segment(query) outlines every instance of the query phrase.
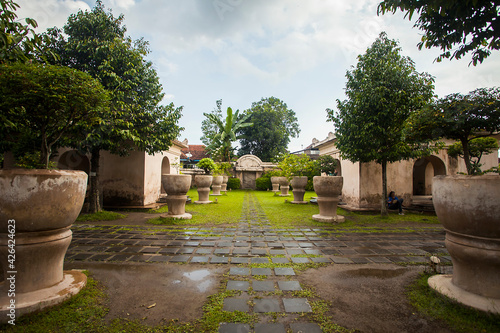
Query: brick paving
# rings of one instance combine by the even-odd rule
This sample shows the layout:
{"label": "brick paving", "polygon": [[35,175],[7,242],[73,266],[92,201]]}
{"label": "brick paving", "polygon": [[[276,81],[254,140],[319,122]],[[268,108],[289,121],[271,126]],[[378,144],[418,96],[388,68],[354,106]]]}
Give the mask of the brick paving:
{"label": "brick paving", "polygon": [[[433,227],[424,227],[412,232],[398,228],[376,229],[372,228],[370,233],[354,233],[329,227],[313,228],[276,229],[272,227],[254,194],[248,191],[245,196],[240,220],[230,227],[150,227],[74,225],[72,242],[66,256],[66,261],[135,262],[156,264],[167,263],[203,263],[229,265],[229,278],[226,289],[240,291],[242,296],[224,299],[224,310],[248,312],[263,315],[275,312],[288,313],[310,312],[311,308],[306,298],[289,297],[292,292],[301,290],[300,283],[294,279],[295,271],[289,267],[264,268],[235,266],[242,264],[264,264],[268,263],[297,264],[322,263],[331,264],[357,264],[426,263],[430,255],[436,255],[444,262],[452,261],[444,246],[444,231]],[[255,325],[253,332],[284,332],[288,329],[293,332],[321,332],[319,325],[312,323],[296,323],[288,325],[281,323],[262,323]],[[234,323],[222,323],[218,332],[251,332],[250,325]],[[265,297],[271,293],[283,295]]]}

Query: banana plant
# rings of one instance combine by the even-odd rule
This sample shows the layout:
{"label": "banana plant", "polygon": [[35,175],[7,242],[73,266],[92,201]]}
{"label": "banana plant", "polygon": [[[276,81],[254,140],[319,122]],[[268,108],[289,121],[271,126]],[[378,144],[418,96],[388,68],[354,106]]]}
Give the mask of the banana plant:
{"label": "banana plant", "polygon": [[218,131],[212,139],[212,144],[217,147],[216,150],[216,154],[220,156],[222,161],[228,162],[231,160],[232,144],[231,143],[241,138],[237,135],[241,129],[246,127],[253,126],[253,123],[246,122],[251,115],[240,114],[238,109],[234,114],[232,109],[228,106],[227,111],[227,115],[225,121],[223,120],[215,114],[204,113],[204,115],[211,122],[217,126]]}

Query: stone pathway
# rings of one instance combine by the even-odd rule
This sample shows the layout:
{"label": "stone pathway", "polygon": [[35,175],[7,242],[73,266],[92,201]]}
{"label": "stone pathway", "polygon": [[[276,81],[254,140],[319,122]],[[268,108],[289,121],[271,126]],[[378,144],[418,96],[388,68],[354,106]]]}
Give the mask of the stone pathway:
{"label": "stone pathway", "polygon": [[[444,246],[444,231],[434,227],[423,227],[411,232],[404,228],[372,228],[372,233],[355,233],[330,227],[312,228],[273,229],[255,195],[251,192],[246,192],[240,220],[230,227],[196,227],[184,228],[172,226],[151,226],[147,227],[74,225],[72,242],[66,256],[67,261],[101,262],[186,263],[230,264],[226,289],[239,291],[239,296],[224,299],[224,311],[239,311],[258,315],[259,321],[254,327],[254,332],[322,332],[318,324],[301,322],[295,320],[301,313],[312,311],[308,298],[300,297],[301,285],[294,277],[296,273],[292,267],[254,267],[258,264],[299,264],[322,263],[331,264],[400,263],[427,263],[429,255],[438,255],[443,263],[451,260]],[[222,323],[218,332],[250,332],[250,325],[234,323]]]}
{"label": "stone pathway", "polygon": [[[231,297],[224,299],[224,311],[239,311],[259,315],[259,322],[255,324],[253,332],[258,333],[287,333],[287,326],[294,332],[322,332],[320,326],[314,323],[292,323],[288,325],[278,322],[269,323],[266,317],[274,314],[277,322],[279,313],[284,316],[299,313],[305,313],[313,311],[306,297],[293,297],[292,292],[297,292],[302,290],[300,283],[293,279],[295,272],[293,268],[285,267],[268,268],[264,267],[231,267],[229,271],[229,279],[226,286],[226,290],[234,290],[242,293],[237,297]],[[253,193],[245,193],[244,201],[240,223],[242,225],[248,223],[249,230],[254,231],[259,230],[264,233],[267,229],[262,230],[259,228],[269,228],[270,225],[265,214]],[[219,333],[245,333],[251,331],[250,325],[238,323],[220,323]]]}

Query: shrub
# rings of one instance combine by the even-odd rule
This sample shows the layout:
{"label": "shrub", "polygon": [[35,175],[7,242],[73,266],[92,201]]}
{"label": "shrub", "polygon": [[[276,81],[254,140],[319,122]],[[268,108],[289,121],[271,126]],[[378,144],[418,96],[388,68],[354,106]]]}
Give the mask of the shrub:
{"label": "shrub", "polygon": [[263,175],[263,176],[256,179],[256,189],[261,191],[265,191],[269,189],[271,189],[272,184],[271,183],[270,177],[268,177],[265,175]]}
{"label": "shrub", "polygon": [[227,187],[228,191],[230,189],[235,190],[240,188],[241,186],[241,182],[239,178],[234,178],[232,177],[228,179]]}
{"label": "shrub", "polygon": [[197,165],[199,168],[204,170],[206,174],[209,174],[212,170],[216,169],[216,165],[214,161],[210,158],[202,158],[197,164]]}

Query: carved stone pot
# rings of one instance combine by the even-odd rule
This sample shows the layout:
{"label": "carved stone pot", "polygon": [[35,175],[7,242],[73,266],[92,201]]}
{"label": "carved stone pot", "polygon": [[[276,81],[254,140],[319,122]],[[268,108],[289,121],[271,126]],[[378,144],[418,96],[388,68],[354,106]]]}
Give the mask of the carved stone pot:
{"label": "carved stone pot", "polygon": [[321,222],[335,222],[337,223],[342,222],[346,219],[343,216],[337,215],[337,207],[342,190],[343,184],[343,177],[337,176],[314,176],[313,181],[314,189],[317,195],[317,201],[320,213],[312,216],[313,220]]}
{"label": "carved stone pot", "polygon": [[221,186],[221,190],[219,191],[224,192],[226,193],[227,191],[227,183],[229,178],[226,174],[225,176],[224,174],[223,179]]}
{"label": "carved stone pot", "polygon": [[194,202],[196,204],[208,204],[213,202],[209,200],[210,189],[211,183],[212,185],[213,176],[209,175],[196,175],[195,178],[195,182],[196,184],[199,197],[199,200]]}
{"label": "carved stone pot", "polygon": [[221,187],[223,180],[223,176],[215,176],[213,177],[212,186],[212,191],[213,191],[212,195],[215,196],[221,196],[220,190],[221,192]]}
{"label": "carved stone pot", "polygon": [[72,239],[71,226],[78,216],[83,205],[87,184],[87,173],[80,171],[38,170],[13,169],[0,171],[0,259],[4,275],[4,280],[0,297],[0,313],[2,320],[6,318],[4,314],[10,301],[7,292],[15,285],[15,294],[16,310],[18,315],[33,312],[62,302],[80,291],[86,285],[86,277],[83,273],[75,271],[63,271],[64,257]]}
{"label": "carved stone pot", "polygon": [[293,192],[294,200],[290,203],[295,204],[307,204],[307,201],[304,201],[304,199],[305,189],[307,185],[308,179],[306,176],[294,176],[291,181],[291,185],[293,189],[292,192]]}
{"label": "carved stone pot", "polygon": [[187,193],[190,188],[191,183],[191,179],[192,179],[190,175],[164,174],[162,177],[162,185],[164,188],[167,195],[166,199],[168,207],[168,214],[161,216],[168,218],[189,219],[193,218],[191,214],[185,212],[185,206],[187,198]]}
{"label": "carved stone pot", "polygon": [[281,193],[279,196],[289,196],[289,182],[287,178],[285,177],[278,177],[277,176],[279,185],[280,185]]}
{"label": "carved stone pot", "polygon": [[500,176],[496,175],[473,176],[456,175],[452,176],[437,176],[433,178],[433,203],[439,220],[444,226],[446,233],[445,245],[452,259],[453,265],[453,275],[443,275],[435,276],[429,279],[430,286],[442,293],[466,305],[485,311],[500,313]]}
{"label": "carved stone pot", "polygon": [[276,193],[277,192],[279,192],[279,183],[278,178],[280,177],[272,177],[270,178],[272,185],[272,191]]}

